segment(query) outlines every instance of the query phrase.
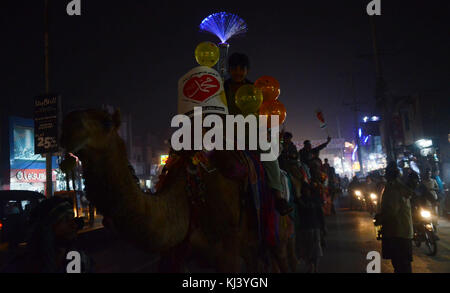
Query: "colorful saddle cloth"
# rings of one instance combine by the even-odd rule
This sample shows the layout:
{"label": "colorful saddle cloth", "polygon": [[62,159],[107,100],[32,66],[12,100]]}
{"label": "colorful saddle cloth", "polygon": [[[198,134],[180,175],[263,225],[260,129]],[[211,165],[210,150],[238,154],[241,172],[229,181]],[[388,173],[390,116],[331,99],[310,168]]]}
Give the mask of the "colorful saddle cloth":
{"label": "colorful saddle cloth", "polygon": [[249,169],[250,172],[248,177],[251,195],[255,209],[256,209],[258,218],[258,224],[260,240],[261,244],[272,247],[277,245],[279,242],[279,214],[276,212],[275,207],[274,195],[266,183],[266,174],[260,160],[260,154],[257,152],[245,151],[249,165],[254,167]]}

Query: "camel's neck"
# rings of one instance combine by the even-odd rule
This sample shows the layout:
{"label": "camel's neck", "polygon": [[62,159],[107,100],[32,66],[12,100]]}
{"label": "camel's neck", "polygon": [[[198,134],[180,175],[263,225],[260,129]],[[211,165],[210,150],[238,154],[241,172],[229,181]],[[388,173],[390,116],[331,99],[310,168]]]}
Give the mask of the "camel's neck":
{"label": "camel's neck", "polygon": [[120,150],[121,147],[119,142],[117,146],[113,146],[104,152],[92,153],[83,164],[83,168],[86,182],[86,186],[89,193],[93,191],[97,192],[101,191],[103,192],[108,191],[110,197],[114,194],[122,194],[125,192],[141,193],[138,187],[135,183],[131,175],[129,168],[125,150]]}
{"label": "camel's neck", "polygon": [[141,191],[134,180],[128,166],[128,161],[125,154],[125,147],[122,141],[118,141],[118,143],[102,154],[93,154],[83,162],[85,180],[88,197],[101,213],[113,218],[116,228],[132,240],[152,250],[158,250],[175,245],[182,241],[187,232],[189,221],[189,208],[184,192],[184,182],[176,182],[163,194],[156,196],[146,194]]}

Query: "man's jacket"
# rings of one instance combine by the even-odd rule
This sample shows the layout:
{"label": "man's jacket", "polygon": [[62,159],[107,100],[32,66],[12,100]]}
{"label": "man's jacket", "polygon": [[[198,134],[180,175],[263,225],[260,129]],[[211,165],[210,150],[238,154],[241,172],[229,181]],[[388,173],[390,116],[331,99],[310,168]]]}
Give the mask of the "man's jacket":
{"label": "man's jacket", "polygon": [[410,198],[412,194],[412,191],[397,179],[387,183],[382,197],[381,208],[381,219],[383,227],[383,237],[390,238],[396,237],[400,238],[409,239],[413,239],[413,226],[412,222]]}

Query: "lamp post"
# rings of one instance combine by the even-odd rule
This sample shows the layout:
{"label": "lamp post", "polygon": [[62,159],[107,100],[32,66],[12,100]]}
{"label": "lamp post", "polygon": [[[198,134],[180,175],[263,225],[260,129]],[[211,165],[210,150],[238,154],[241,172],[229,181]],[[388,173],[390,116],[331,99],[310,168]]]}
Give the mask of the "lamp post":
{"label": "lamp post", "polygon": [[227,64],[226,62],[228,54],[229,44],[227,43],[222,43],[218,44],[220,54],[220,58],[218,63],[217,64],[217,70],[221,76],[223,80],[225,80],[227,72]]}
{"label": "lamp post", "polygon": [[[49,0],[44,0],[44,67],[45,89],[45,94],[48,95],[49,93],[49,30],[48,26],[49,4]],[[51,197],[53,195],[52,168],[52,153],[48,153],[44,156],[46,156],[46,189],[45,193],[47,198]]]}

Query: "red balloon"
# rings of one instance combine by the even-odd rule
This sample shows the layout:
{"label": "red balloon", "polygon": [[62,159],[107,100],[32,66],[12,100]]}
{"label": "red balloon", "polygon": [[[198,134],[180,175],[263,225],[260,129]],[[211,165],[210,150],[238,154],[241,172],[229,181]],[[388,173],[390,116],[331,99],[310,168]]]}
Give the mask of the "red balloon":
{"label": "red balloon", "polygon": [[274,101],[266,101],[261,105],[259,114],[268,116],[268,127],[270,128],[271,124],[270,115],[279,115],[279,125],[283,124],[286,118],[287,113],[285,107],[281,102],[277,100],[272,100]]}
{"label": "red balloon", "polygon": [[261,77],[255,81],[254,86],[261,89],[264,97],[264,102],[276,100],[279,97],[280,93],[280,86],[278,81],[274,78],[270,76],[263,76]]}

